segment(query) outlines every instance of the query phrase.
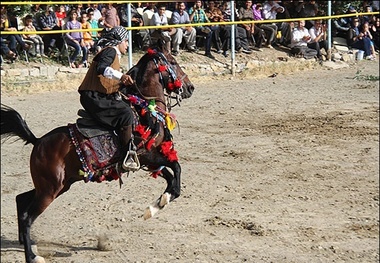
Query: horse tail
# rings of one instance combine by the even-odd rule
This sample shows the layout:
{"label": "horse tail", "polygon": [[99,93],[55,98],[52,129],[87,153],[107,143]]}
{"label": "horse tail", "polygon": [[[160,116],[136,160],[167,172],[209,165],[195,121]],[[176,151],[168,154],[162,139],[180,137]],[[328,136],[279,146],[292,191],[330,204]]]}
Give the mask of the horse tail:
{"label": "horse tail", "polygon": [[13,136],[16,136],[25,141],[25,145],[30,143],[34,145],[38,139],[31,131],[25,121],[17,111],[10,107],[3,104],[1,104],[1,139],[7,139]]}

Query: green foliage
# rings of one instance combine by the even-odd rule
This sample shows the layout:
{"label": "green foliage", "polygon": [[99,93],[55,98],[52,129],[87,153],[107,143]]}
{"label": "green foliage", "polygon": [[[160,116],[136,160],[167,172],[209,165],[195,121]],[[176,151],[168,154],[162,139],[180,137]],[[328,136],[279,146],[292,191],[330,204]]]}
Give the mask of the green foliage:
{"label": "green foliage", "polygon": [[28,4],[25,5],[13,5],[7,6],[7,9],[8,15],[13,16],[19,17],[23,17],[31,12],[30,11],[32,5]]}
{"label": "green foliage", "polygon": [[352,79],[360,80],[377,81],[379,81],[380,77],[379,76],[369,75],[361,75],[362,70],[357,70],[355,77]]}
{"label": "green foliage", "polygon": [[[349,7],[349,6],[353,6],[356,10],[357,12],[364,11],[363,2],[364,1],[332,1],[331,6],[332,11],[331,9],[332,14],[342,14],[346,13]],[[324,0],[326,1],[316,1],[319,7],[319,8],[321,15],[327,15],[328,11],[328,1]]]}

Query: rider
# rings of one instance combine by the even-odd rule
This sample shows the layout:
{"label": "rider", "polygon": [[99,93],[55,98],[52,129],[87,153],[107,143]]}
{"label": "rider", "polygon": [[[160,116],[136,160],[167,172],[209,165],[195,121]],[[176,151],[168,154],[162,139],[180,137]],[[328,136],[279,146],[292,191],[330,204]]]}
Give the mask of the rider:
{"label": "rider", "polygon": [[124,102],[119,94],[120,85],[130,85],[134,83],[133,79],[128,74],[123,74],[120,70],[120,60],[121,54],[126,54],[128,46],[128,31],[123,27],[117,26],[110,29],[104,29],[98,44],[102,48],[94,58],[88,71],[83,81],[78,90],[80,94],[80,100],[81,104],[90,115],[104,126],[117,131],[121,140],[122,152],[127,155],[122,164],[124,171],[137,171],[139,168],[136,152],[131,151],[132,141],[132,134],[133,112],[128,103]]}

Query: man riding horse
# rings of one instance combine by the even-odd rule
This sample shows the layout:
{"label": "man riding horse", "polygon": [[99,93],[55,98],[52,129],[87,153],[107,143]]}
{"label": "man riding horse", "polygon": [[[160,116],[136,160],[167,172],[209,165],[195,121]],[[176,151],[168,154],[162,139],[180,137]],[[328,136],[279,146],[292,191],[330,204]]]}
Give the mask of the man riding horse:
{"label": "man riding horse", "polygon": [[123,101],[119,93],[120,85],[132,85],[134,82],[130,75],[124,74],[120,71],[120,60],[121,54],[126,54],[128,46],[128,31],[123,27],[119,26],[103,32],[98,44],[102,49],[94,58],[88,71],[83,81],[78,90],[80,94],[80,101],[85,110],[98,122],[105,127],[117,131],[121,140],[122,152],[126,155],[121,167],[126,171],[137,171],[139,167],[136,153],[133,148],[132,136],[133,112],[129,104]]}

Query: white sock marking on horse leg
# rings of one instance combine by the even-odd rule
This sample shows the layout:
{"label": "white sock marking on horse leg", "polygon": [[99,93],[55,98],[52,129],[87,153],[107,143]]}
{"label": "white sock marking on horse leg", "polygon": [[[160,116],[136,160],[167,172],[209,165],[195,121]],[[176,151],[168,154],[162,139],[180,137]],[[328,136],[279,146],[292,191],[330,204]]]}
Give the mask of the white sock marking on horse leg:
{"label": "white sock marking on horse leg", "polygon": [[33,245],[31,245],[32,252],[37,255],[39,254],[38,251],[37,245],[35,244]]}
{"label": "white sock marking on horse leg", "polygon": [[44,258],[40,256],[37,256],[30,262],[35,263],[45,263],[45,262]]}
{"label": "white sock marking on horse leg", "polygon": [[146,209],[143,218],[144,216],[144,220],[146,220],[152,217],[160,210],[156,204],[155,205],[151,205],[147,208]]}
{"label": "white sock marking on horse leg", "polygon": [[160,199],[159,206],[159,207],[163,207],[162,208],[166,205],[169,204],[171,195],[170,194],[166,192],[166,193],[163,194]]}
{"label": "white sock marking on horse leg", "polygon": [[143,216],[144,220],[146,220],[154,216],[159,210],[163,209],[165,205],[169,204],[171,195],[169,194],[171,193],[163,193],[159,199],[158,199],[151,205],[147,208],[146,209]]}

